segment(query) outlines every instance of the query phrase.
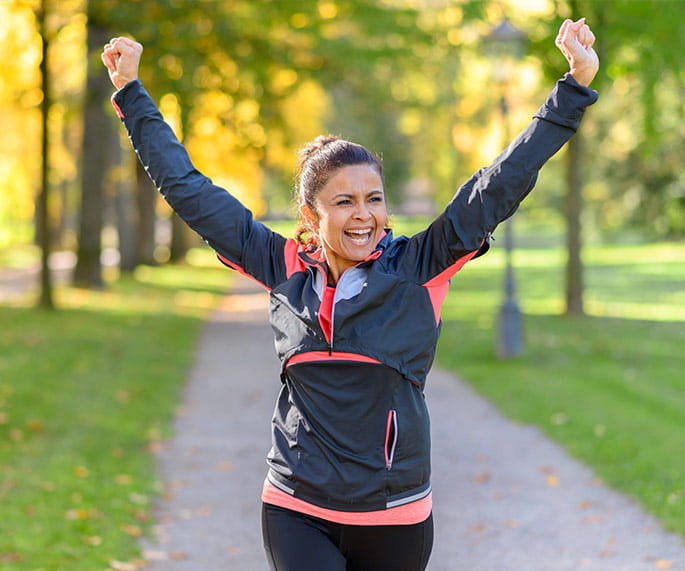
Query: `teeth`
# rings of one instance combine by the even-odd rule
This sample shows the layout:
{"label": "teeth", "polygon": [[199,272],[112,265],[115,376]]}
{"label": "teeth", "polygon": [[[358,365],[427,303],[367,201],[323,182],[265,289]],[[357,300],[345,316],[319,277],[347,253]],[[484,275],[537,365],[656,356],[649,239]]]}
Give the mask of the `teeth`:
{"label": "teeth", "polygon": [[350,234],[365,235],[370,233],[372,231],[369,229],[365,229],[367,230],[351,230],[345,231]]}

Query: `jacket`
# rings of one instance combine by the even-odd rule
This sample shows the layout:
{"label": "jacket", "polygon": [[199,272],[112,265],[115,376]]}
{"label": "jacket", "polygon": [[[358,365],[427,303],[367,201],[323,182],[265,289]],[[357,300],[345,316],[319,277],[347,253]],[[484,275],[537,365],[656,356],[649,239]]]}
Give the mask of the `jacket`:
{"label": "jacket", "polygon": [[523,132],[489,166],[478,171],[462,185],[444,211],[424,231],[412,237],[396,236],[388,229],[372,255],[343,273],[334,291],[327,291],[326,267],[320,251],[311,251],[263,225],[236,199],[197,170],[139,81],[128,84],[113,95],[113,102],[128,131],[135,150],[158,189],[180,217],[210,245],[226,265],[252,277],[269,291],[271,324],[281,368],[281,386],[272,421],[272,447],[268,455],[268,481],[282,491],[316,506],[348,512],[372,512],[415,502],[430,494],[430,448],[429,417],[422,389],[432,364],[440,329],[440,307],[448,291],[450,278],[469,260],[485,252],[495,227],[512,214],[535,184],[540,167],[575,133],[585,109],[597,99],[597,94],[566,76],[560,80]]}

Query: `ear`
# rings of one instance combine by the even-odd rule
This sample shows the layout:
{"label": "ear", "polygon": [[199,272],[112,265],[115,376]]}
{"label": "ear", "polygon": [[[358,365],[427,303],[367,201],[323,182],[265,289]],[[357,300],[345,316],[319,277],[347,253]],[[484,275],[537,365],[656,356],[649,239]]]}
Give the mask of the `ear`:
{"label": "ear", "polygon": [[313,230],[317,230],[319,226],[318,221],[318,217],[312,208],[307,204],[302,204],[299,208],[300,215],[309,227],[310,226]]}

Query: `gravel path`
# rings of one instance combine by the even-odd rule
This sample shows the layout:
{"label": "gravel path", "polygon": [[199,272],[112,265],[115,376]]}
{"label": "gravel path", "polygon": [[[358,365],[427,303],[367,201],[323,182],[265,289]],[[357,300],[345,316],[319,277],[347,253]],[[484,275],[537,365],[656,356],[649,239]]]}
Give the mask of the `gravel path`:
{"label": "gravel path", "polygon": [[[427,395],[432,418],[436,542],[429,569],[433,571],[467,571],[620,570],[685,569],[685,546],[680,538],[665,531],[631,501],[599,484],[590,470],[575,461],[534,428],[510,422],[455,377],[437,369],[429,377]],[[205,327],[175,426],[176,436],[158,452],[160,474],[167,493],[158,504],[155,537],[142,545],[149,569],[174,571],[223,570],[260,571],[268,569],[262,551],[259,498],[266,467],[264,458],[269,447],[269,421],[279,386],[278,371],[270,329],[266,322],[266,297],[241,280]]]}

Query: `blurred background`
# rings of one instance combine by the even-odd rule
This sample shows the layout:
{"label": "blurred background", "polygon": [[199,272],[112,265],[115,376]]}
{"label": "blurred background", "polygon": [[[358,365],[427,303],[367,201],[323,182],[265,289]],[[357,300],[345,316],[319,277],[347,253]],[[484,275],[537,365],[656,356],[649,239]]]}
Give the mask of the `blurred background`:
{"label": "blurred background", "polygon": [[661,0],[0,0],[0,102],[4,126],[0,134],[0,397],[0,562],[9,568],[99,568],[134,557],[137,539],[151,525],[151,498],[160,492],[149,453],[167,436],[202,323],[229,287],[231,276],[169,210],[140,167],[110,103],[113,89],[99,55],[112,36],[126,35],[144,44],[140,77],[200,170],[236,195],[261,219],[286,235],[292,233],[292,198],[297,150],[322,132],[358,141],[382,157],[396,234],[419,232],[475,170],[487,165],[527,122],[568,67],[553,42],[563,19],[586,17],[597,38],[601,69],[592,86],[601,94],[572,141],[543,170],[536,188],[510,223],[496,233],[492,251],[459,274],[443,308],[443,334],[437,361],[468,381],[514,419],[535,424],[588,464],[610,485],[634,497],[673,530],[685,534],[685,326],[685,96],[685,1]]}
{"label": "blurred background", "polygon": [[[289,217],[297,148],[318,134],[328,132],[358,141],[382,156],[387,172],[387,191],[394,213],[431,214],[444,205],[464,178],[491,160],[504,144],[503,130],[512,134],[526,123],[566,67],[553,42],[562,19],[585,16],[595,32],[602,66],[594,85],[602,97],[584,123],[575,158],[551,166],[525,208],[528,216],[563,226],[565,217],[581,217],[587,237],[636,232],[652,238],[678,238],[685,230],[685,193],[680,159],[683,154],[683,74],[679,60],[685,4],[677,1],[486,1],[410,0],[228,1],[2,0],[0,42],[5,61],[0,71],[0,93],[5,125],[0,156],[0,248],[33,242],[76,255],[76,282],[98,284],[102,278],[97,266],[103,262],[129,272],[138,264],[182,259],[190,240],[163,204],[150,193],[108,102],[112,89],[98,56],[109,37],[126,34],[143,43],[142,79],[202,171],[232,191],[261,218]],[[520,37],[509,50],[511,62],[492,61],[486,39],[505,18]],[[568,197],[576,192],[583,202],[570,206],[579,212],[568,212]],[[499,102],[505,91],[509,114],[503,122]],[[582,193],[569,187],[569,170],[574,171]]]}

